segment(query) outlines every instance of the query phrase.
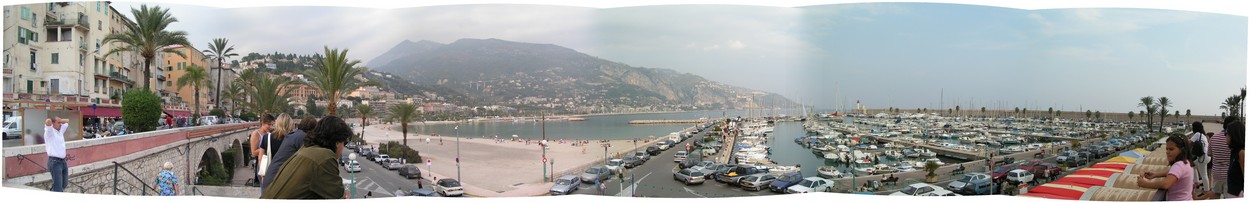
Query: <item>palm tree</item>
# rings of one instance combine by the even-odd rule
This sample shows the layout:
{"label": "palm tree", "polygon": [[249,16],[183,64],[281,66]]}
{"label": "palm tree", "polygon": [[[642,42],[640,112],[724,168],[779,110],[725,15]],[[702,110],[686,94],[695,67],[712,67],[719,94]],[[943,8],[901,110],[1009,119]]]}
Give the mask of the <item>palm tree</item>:
{"label": "palm tree", "polygon": [[248,78],[242,77],[236,80],[246,81],[247,84],[250,84],[249,88],[245,88],[246,95],[252,95],[252,101],[246,103],[251,111],[263,114],[280,112],[286,109],[290,106],[290,97],[291,91],[287,91],[289,85],[296,84],[287,77],[275,77],[267,73],[257,73]]}
{"label": "palm tree", "polygon": [[1094,114],[1096,119],[1101,120],[1101,113],[1100,111],[1096,111]]}
{"label": "palm tree", "polygon": [[357,110],[362,120],[362,126],[366,126],[368,125],[367,118],[372,115],[372,106],[368,104],[362,104],[360,105],[356,105]]}
{"label": "palm tree", "polygon": [[244,96],[244,85],[237,84],[231,83],[227,84],[228,86],[224,89],[226,90],[220,94],[224,99],[230,103],[229,108],[228,114],[235,115],[234,113],[237,109],[238,104],[242,102]]}
{"label": "palm tree", "polygon": [[233,52],[233,46],[228,44],[228,39],[222,38],[215,38],[209,45],[209,49],[203,50],[207,58],[216,59],[218,63],[217,72],[217,78],[219,78],[216,83],[217,93],[217,100],[216,98],[217,105],[220,109],[221,103],[221,93],[220,95],[221,87],[221,74],[224,68],[224,60],[227,58],[238,56],[238,54]]}
{"label": "palm tree", "polygon": [[1180,113],[1180,111],[1178,110],[1176,110],[1173,115],[1175,117],[1173,118],[1179,119]]}
{"label": "palm tree", "polygon": [[1187,119],[1191,119],[1191,110],[1189,109],[1187,109],[1185,115]]}
{"label": "palm tree", "polygon": [[361,62],[357,60],[349,60],[346,55],[348,50],[344,48],[341,52],[337,49],[331,49],[324,47],[325,57],[318,61],[316,68],[306,72],[310,79],[311,85],[317,89],[327,100],[328,104],[327,106],[329,115],[337,115],[338,104],[338,100],[345,97],[349,92],[367,84],[363,84],[356,77],[366,70],[355,66]]}
{"label": "palm tree", "polygon": [[1147,118],[1146,122],[1148,126],[1147,129],[1153,129],[1152,117],[1155,113],[1157,107],[1155,104],[1155,99],[1151,96],[1148,96],[1140,98],[1140,102],[1138,106],[1146,108],[1145,112],[1141,114]]}
{"label": "palm tree", "polygon": [[1130,120],[1132,120],[1135,115],[1133,114],[1136,112],[1129,111],[1127,115]]}
{"label": "palm tree", "polygon": [[394,120],[400,122],[402,134],[403,134],[403,144],[406,148],[408,139],[407,140],[408,124],[414,121],[414,119],[417,115],[416,109],[414,104],[408,103],[399,103],[401,104],[394,105],[389,108],[389,111]]}
{"label": "palm tree", "polygon": [[1049,107],[1051,108],[1048,108],[1048,114],[1046,115],[1054,115],[1054,111],[1053,107]]}
{"label": "palm tree", "polygon": [[189,85],[192,86],[194,94],[194,109],[193,120],[197,120],[200,115],[200,87],[205,86],[209,83],[211,83],[208,73],[201,67],[192,63],[190,66],[186,67],[185,74],[178,78],[176,82],[177,90]]}
{"label": "palm tree", "polygon": [[1172,104],[1171,104],[1170,100],[1166,97],[1160,97],[1157,104],[1159,108],[1160,114],[1160,124],[1159,129],[1161,133],[1162,130],[1163,125],[1164,127],[1164,120],[1168,114],[1167,107],[1171,107]]}
{"label": "palm tree", "polygon": [[1229,97],[1221,104],[1220,109],[1223,109],[1228,111],[1228,115],[1233,116],[1235,117],[1239,115],[1240,109],[1241,99],[1238,95],[1234,95]]}
{"label": "palm tree", "polygon": [[169,48],[174,45],[181,45],[185,47],[191,47],[186,37],[187,33],[183,31],[170,31],[164,30],[171,24],[179,21],[169,13],[167,8],[162,8],[158,6],[149,7],[145,4],[138,9],[132,9],[132,15],[135,19],[134,23],[126,22],[126,31],[118,33],[113,33],[106,35],[102,42],[106,44],[118,41],[119,46],[115,46],[105,54],[106,56],[128,51],[139,54],[144,59],[143,76],[145,89],[150,89],[151,67],[153,60],[158,52],[171,53],[186,58],[185,54]]}
{"label": "palm tree", "polygon": [[1093,116],[1093,114],[1092,110],[1087,110],[1085,113],[1085,114],[1087,118],[1088,119]]}

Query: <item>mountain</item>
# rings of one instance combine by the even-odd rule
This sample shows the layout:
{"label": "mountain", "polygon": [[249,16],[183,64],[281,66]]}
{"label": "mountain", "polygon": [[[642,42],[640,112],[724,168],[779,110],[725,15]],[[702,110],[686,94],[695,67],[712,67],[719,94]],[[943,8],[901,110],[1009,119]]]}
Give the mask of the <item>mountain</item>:
{"label": "mountain", "polygon": [[681,73],[667,69],[632,67],[622,63],[605,60],[556,45],[515,42],[496,39],[462,39],[446,45],[431,42],[427,43],[404,41],[370,63],[374,70],[393,73],[411,80],[415,84],[443,87],[466,94],[479,103],[534,108],[594,112],[609,112],[647,110],[742,109],[765,104],[772,106],[794,105],[792,101],[776,94],[727,85],[687,73]]}

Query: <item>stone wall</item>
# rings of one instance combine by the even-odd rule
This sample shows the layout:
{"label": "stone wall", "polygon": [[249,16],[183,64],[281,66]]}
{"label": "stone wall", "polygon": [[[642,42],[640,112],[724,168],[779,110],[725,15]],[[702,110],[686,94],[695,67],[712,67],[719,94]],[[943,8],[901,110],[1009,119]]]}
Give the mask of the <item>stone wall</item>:
{"label": "stone wall", "polygon": [[[194,174],[204,156],[215,156],[220,161],[220,152],[229,148],[235,140],[242,141],[247,139],[248,129],[243,129],[220,134],[195,138],[179,141],[109,160],[78,166],[71,166],[69,182],[65,192],[92,194],[114,194],[114,184],[117,186],[117,194],[136,195],[155,195],[153,189],[144,189],[146,183],[148,187],[154,187],[155,179],[160,172],[164,162],[171,162],[174,166],[172,170],[178,177],[182,196],[189,193],[190,187],[196,178]],[[50,176],[47,172],[35,175],[27,185],[37,188],[50,188]],[[123,167],[114,167],[113,161],[119,163]],[[209,149],[213,149],[213,154],[205,154]],[[114,178],[119,181],[114,183]]]}

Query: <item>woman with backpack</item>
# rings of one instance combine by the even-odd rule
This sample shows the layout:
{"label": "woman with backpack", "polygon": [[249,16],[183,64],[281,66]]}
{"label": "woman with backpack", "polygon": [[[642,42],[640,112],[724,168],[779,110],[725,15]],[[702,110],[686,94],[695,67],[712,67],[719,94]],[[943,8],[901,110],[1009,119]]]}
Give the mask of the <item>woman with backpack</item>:
{"label": "woman with backpack", "polygon": [[1191,125],[1192,133],[1189,139],[1190,145],[1190,159],[1193,163],[1193,167],[1195,174],[1195,178],[1194,180],[1198,187],[1200,194],[1211,191],[1211,182],[1208,168],[1211,158],[1208,154],[1208,145],[1210,144],[1210,140],[1205,135],[1205,131],[1201,122],[1193,122]]}

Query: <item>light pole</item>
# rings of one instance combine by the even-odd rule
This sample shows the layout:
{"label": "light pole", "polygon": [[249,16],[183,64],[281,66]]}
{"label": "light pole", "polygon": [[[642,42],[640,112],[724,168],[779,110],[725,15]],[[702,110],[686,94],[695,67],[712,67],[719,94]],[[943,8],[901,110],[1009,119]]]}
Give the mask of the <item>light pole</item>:
{"label": "light pole", "polygon": [[460,164],[460,137],[458,133],[458,125],[454,127],[454,129],[456,136],[456,147],[457,151],[456,156],[457,176],[457,180],[463,182],[465,181],[461,179]]}
{"label": "light pole", "polygon": [[[545,138],[545,113],[544,115],[540,115],[541,123],[542,140],[540,142],[540,147],[542,147],[542,153],[543,151],[542,158],[543,162],[547,161],[546,154],[547,149],[546,144],[547,146],[547,141]],[[546,177],[547,171],[547,165],[545,163],[543,164],[543,169],[544,183],[548,181],[548,178]]]}
{"label": "light pole", "polygon": [[[350,192],[351,194],[351,198],[354,198],[356,193],[356,186],[355,182],[356,182],[355,176],[355,172],[351,172],[352,176],[351,184],[351,188]],[[353,161],[357,158],[357,154],[356,153],[352,153],[350,154],[349,155],[349,161]]]}

